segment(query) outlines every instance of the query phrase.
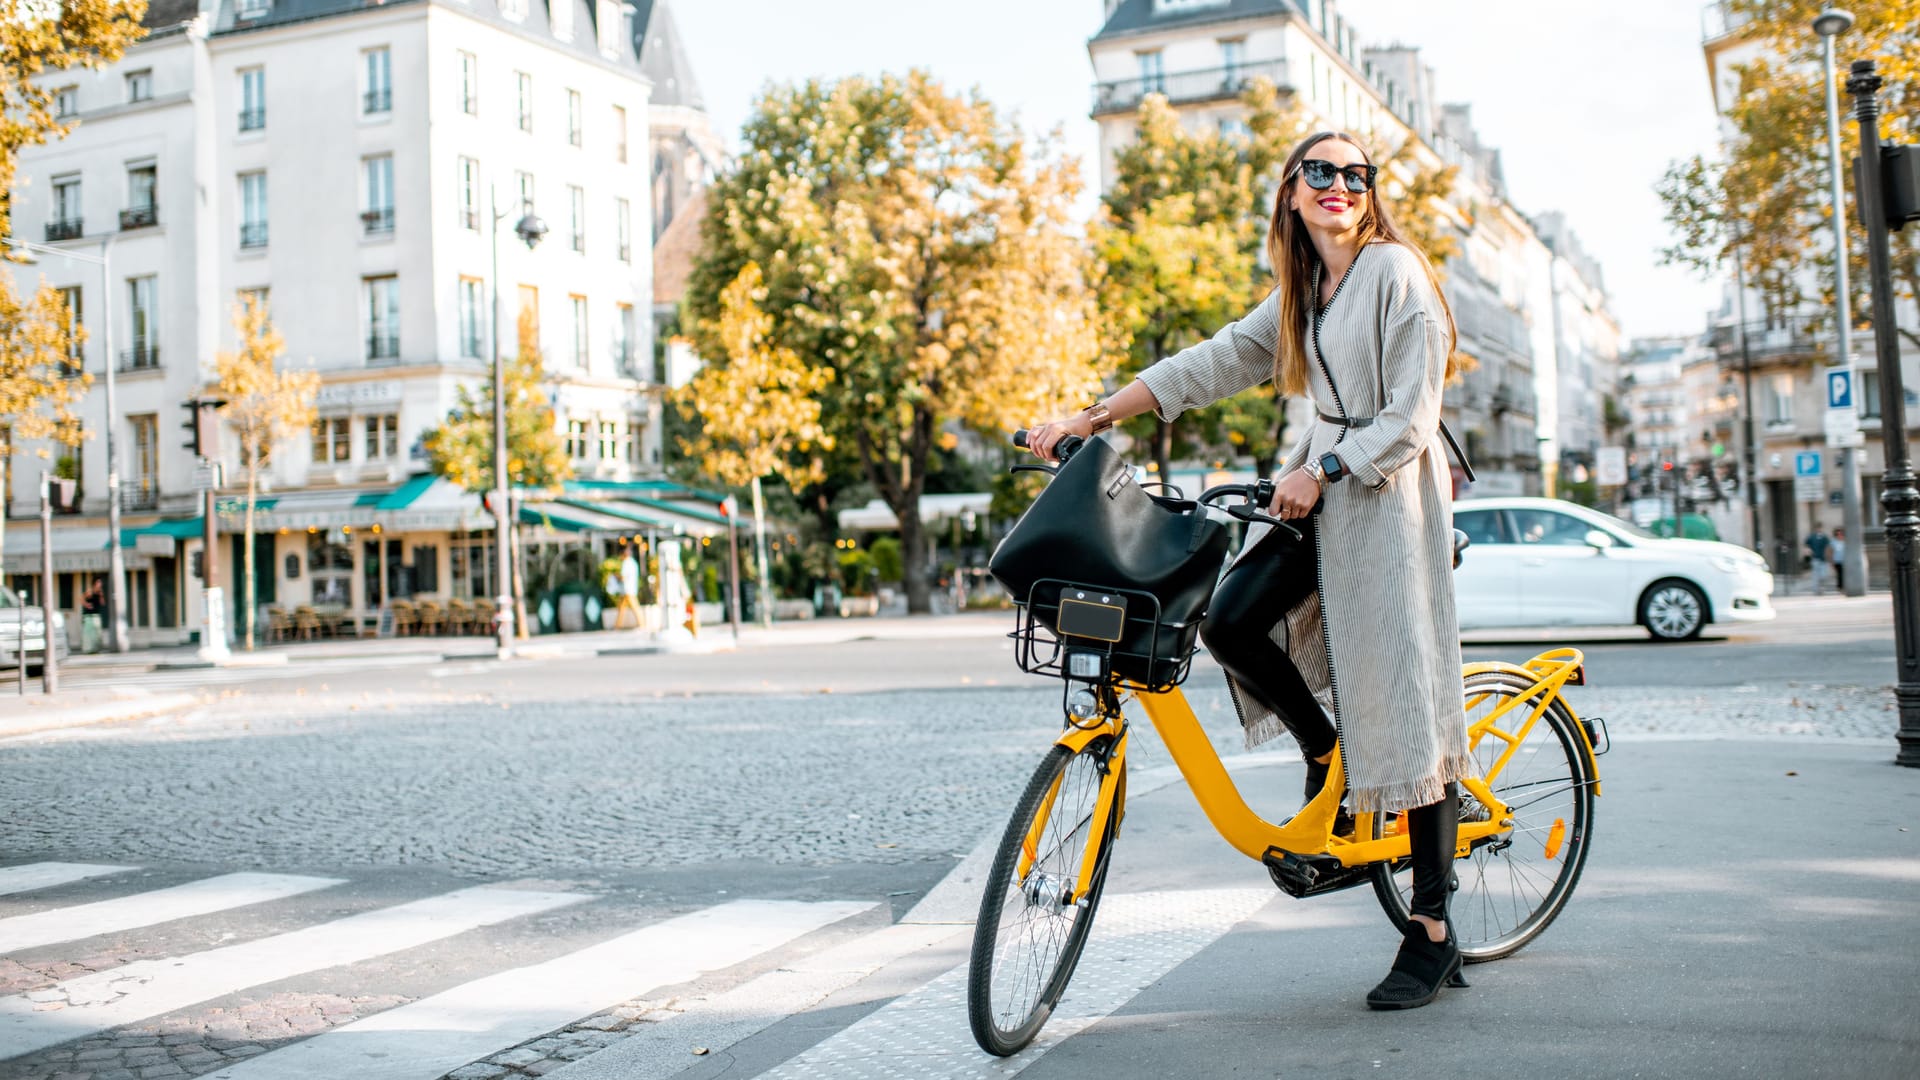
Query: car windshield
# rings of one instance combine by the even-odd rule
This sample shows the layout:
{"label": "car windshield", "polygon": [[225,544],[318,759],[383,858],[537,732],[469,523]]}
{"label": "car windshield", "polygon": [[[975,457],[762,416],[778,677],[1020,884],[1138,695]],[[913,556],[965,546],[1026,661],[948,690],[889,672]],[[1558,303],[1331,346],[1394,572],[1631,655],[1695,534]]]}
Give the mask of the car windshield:
{"label": "car windshield", "polygon": [[1605,520],[1605,524],[1635,538],[1642,539],[1662,539],[1659,535],[1630,522],[1600,511],[1590,511]]}

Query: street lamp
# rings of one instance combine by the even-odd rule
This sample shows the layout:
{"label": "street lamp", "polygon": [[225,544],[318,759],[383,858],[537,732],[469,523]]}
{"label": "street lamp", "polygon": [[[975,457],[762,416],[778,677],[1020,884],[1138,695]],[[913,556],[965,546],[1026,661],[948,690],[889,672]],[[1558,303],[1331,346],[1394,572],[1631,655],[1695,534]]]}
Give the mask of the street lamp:
{"label": "street lamp", "polygon": [[100,266],[102,278],[101,303],[101,330],[105,399],[104,441],[107,458],[108,490],[109,567],[107,595],[110,615],[108,630],[108,647],[117,654],[129,651],[125,581],[126,577],[121,528],[121,494],[114,432],[117,425],[115,406],[115,359],[112,345],[110,252],[116,234],[109,233],[100,240],[100,253],[95,255],[9,238],[5,241],[10,248],[28,253],[27,262],[32,264],[34,254],[52,255]]}
{"label": "street lamp", "polygon": [[[1835,245],[1837,351],[1836,366],[1853,372],[1847,231],[1840,149],[1840,127],[1834,59],[1835,37],[1853,26],[1853,16],[1845,9],[1827,8],[1812,21],[1812,29],[1822,37],[1827,135],[1830,164],[1831,215]],[[1842,462],[1843,516],[1847,540],[1842,553],[1846,595],[1863,596],[1866,590],[1866,563],[1859,483],[1858,451],[1851,447],[1838,447]],[[1819,567],[1813,567],[1817,579]]]}
{"label": "street lamp", "polygon": [[[493,352],[491,374],[493,401],[494,514],[496,525],[496,556],[498,655],[502,660],[512,656],[513,628],[512,583],[509,547],[511,540],[511,515],[505,394],[500,329],[499,226],[513,212],[500,210],[496,188],[490,187],[490,209],[494,223],[490,234],[493,278],[492,318]],[[549,230],[529,204],[514,227],[515,235],[532,251]]]}

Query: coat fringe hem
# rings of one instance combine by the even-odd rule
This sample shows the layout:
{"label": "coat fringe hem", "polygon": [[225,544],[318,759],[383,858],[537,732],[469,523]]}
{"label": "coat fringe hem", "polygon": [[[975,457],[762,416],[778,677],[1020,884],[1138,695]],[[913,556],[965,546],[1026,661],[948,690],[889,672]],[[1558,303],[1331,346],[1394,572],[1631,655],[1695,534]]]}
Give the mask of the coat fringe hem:
{"label": "coat fringe hem", "polygon": [[1394,812],[1429,805],[1438,801],[1445,795],[1445,785],[1479,773],[1476,762],[1469,753],[1444,760],[1434,772],[1417,780],[1382,786],[1350,789],[1348,806],[1355,813],[1373,812],[1377,813]]}
{"label": "coat fringe hem", "polygon": [[1244,725],[1245,737],[1245,748],[1250,750],[1281,735],[1289,733],[1289,728],[1277,715],[1269,714],[1250,723]]}

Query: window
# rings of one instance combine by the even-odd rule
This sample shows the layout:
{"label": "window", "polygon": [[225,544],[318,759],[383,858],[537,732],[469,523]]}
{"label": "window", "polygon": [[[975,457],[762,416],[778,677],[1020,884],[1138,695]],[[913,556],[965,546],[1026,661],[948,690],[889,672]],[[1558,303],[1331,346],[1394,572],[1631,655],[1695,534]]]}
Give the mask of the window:
{"label": "window", "polygon": [[263,129],[266,121],[266,110],[264,69],[256,67],[238,72],[240,105],[239,120],[239,130],[245,132]]}
{"label": "window", "polygon": [[270,313],[270,291],[267,286],[240,288],[236,292],[236,303],[244,310],[249,302],[256,304],[261,311]]}
{"label": "window", "polygon": [[471,115],[478,116],[478,58],[470,52],[461,51],[458,53],[460,70],[460,103],[462,112]]}
{"label": "window", "polygon": [[524,132],[532,133],[533,127],[533,88],[531,75],[524,72],[516,72],[517,98],[518,114],[517,119],[518,127]]}
{"label": "window", "polygon": [[572,339],[571,343],[573,363],[578,367],[587,368],[589,360],[589,341],[587,300],[584,296],[574,295],[569,297],[572,322]]}
{"label": "window", "polygon": [[613,130],[615,153],[615,161],[622,163],[628,162],[627,110],[620,106],[614,106],[612,110],[613,114]]}
{"label": "window", "polygon": [[616,318],[613,330],[613,352],[617,371],[621,374],[631,374],[633,360],[634,312],[633,305],[621,303],[616,306]]}
{"label": "window", "polygon": [[478,189],[480,170],[476,159],[463,156],[458,158],[457,170],[459,223],[463,227],[478,232],[480,216]]}
{"label": "window", "polygon": [[77,368],[83,362],[82,340],[83,336],[83,295],[81,286],[75,285],[58,289],[67,315],[68,355]]}
{"label": "window", "polygon": [[1230,139],[1247,139],[1251,137],[1250,129],[1244,118],[1234,117],[1223,117],[1218,120],[1218,131],[1221,136]]}
{"label": "window", "polygon": [[1768,378],[1766,401],[1766,422],[1770,425],[1791,425],[1794,419],[1793,401],[1794,379],[1790,374],[1778,374]]}
{"label": "window", "polygon": [[241,248],[256,248],[265,246],[268,241],[268,208],[267,177],[265,172],[253,172],[240,175],[241,214],[240,243]]}
{"label": "window", "polygon": [[570,89],[567,92],[568,103],[569,143],[577,148],[583,146],[583,128],[584,122],[582,97],[579,91]]}
{"label": "window", "polygon": [[77,86],[68,86],[61,88],[55,92],[54,103],[55,118],[65,118],[74,116],[78,113],[77,100]]}
{"label": "window", "polygon": [[79,238],[83,231],[81,200],[82,191],[80,179],[77,175],[53,179],[53,214],[48,226],[48,241]]}
{"label": "window", "polygon": [[527,0],[502,0],[500,7],[502,14],[509,18],[518,20],[525,18],[528,10]]}
{"label": "window", "polygon": [[483,283],[480,279],[463,277],[459,282],[458,306],[460,355],[467,358],[478,359],[483,356],[484,343],[482,339]]}
{"label": "window", "polygon": [[364,158],[366,207],[361,215],[366,235],[390,234],[394,227],[393,184],[393,161],[390,153]]}
{"label": "window", "polygon": [[571,235],[571,249],[575,252],[584,254],[586,247],[586,202],[583,188],[569,185],[569,192]]}
{"label": "window", "polygon": [[616,198],[616,237],[618,258],[623,262],[631,263],[631,220],[630,203],[625,197]]}
{"label": "window", "polygon": [[621,452],[621,438],[620,425],[613,421],[602,420],[598,424],[598,458],[604,461],[615,461],[622,460],[624,456]]}
{"label": "window", "polygon": [[591,447],[588,422],[583,420],[567,420],[566,451],[570,458],[578,460],[588,458]]}
{"label": "window", "polygon": [[1855,369],[1855,382],[1859,416],[1863,419],[1880,419],[1882,414],[1882,399],[1877,370],[1872,369],[1864,370]]}
{"label": "window", "polygon": [[153,94],[152,73],[150,69],[143,69],[138,71],[130,72],[125,75],[125,84],[128,102],[132,103],[150,100]]}
{"label": "window", "polygon": [[271,0],[237,0],[236,13],[239,18],[256,18],[266,15],[271,9]]}
{"label": "window", "polygon": [[312,430],[312,458],[315,464],[344,463],[350,460],[350,446],[349,417],[324,417],[315,421]]}
{"label": "window", "polygon": [[375,362],[396,360],[399,355],[399,296],[396,277],[389,275],[364,279],[367,319],[367,359]]}
{"label": "window", "polygon": [[1504,544],[1510,542],[1506,537],[1499,512],[1491,510],[1457,511],[1454,516],[1454,528],[1466,533],[1473,545]]}
{"label": "window", "polygon": [[123,355],[123,369],[150,369],[158,366],[158,337],[157,328],[156,277],[150,275],[128,279],[130,319],[130,347]]}
{"label": "window", "polygon": [[626,445],[629,464],[637,467],[644,464],[643,453],[645,422],[643,418],[636,416],[630,420]]}
{"label": "window", "polygon": [[1551,546],[1586,546],[1585,536],[1593,528],[1588,523],[1571,515],[1552,511],[1528,509],[1506,510],[1520,544]]}
{"label": "window", "polygon": [[381,414],[366,417],[363,422],[365,437],[365,458],[369,461],[390,460],[398,457],[398,418],[396,414]]}
{"label": "window", "polygon": [[1245,52],[1246,44],[1244,39],[1220,40],[1221,58],[1221,66],[1223,70],[1223,81],[1231,86],[1237,79],[1241,68],[1245,61]]}
{"label": "window", "polygon": [[157,167],[148,163],[128,167],[128,209],[121,211],[121,229],[130,229],[154,225],[157,221]]}
{"label": "window", "polygon": [[158,493],[158,429],[157,414],[134,414],[128,417],[132,435],[132,448],[133,474],[130,478],[129,491],[122,492],[133,509],[148,509],[156,504]]}
{"label": "window", "polygon": [[1163,56],[1159,50],[1136,53],[1142,93],[1164,92]]}
{"label": "window", "polygon": [[520,211],[523,216],[534,213],[535,201],[535,184],[534,177],[530,172],[515,171],[516,184],[520,197]]}
{"label": "window", "polygon": [[366,87],[363,98],[363,114],[387,114],[391,108],[391,61],[389,48],[381,47],[366,51],[365,56]]}

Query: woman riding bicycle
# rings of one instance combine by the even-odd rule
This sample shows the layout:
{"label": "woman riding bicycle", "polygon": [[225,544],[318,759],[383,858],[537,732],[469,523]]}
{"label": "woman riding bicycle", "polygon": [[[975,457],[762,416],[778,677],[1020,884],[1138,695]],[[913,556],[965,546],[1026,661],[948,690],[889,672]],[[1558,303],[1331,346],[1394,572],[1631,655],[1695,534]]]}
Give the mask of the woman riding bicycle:
{"label": "woman riding bicycle", "polygon": [[1408,1008],[1428,1004],[1462,963],[1446,914],[1458,824],[1456,781],[1475,772],[1468,746],[1452,575],[1451,479],[1439,432],[1442,388],[1456,370],[1456,325],[1429,262],[1397,229],[1374,184],[1377,171],[1353,136],[1324,131],[1307,138],[1288,155],[1267,238],[1277,286],[1252,312],[1202,343],[1148,367],[1131,385],[1081,413],[1030,429],[1028,444],[1044,460],[1067,434],[1085,438],[1149,409],[1166,421],[1271,379],[1283,395],[1310,394],[1317,416],[1284,462],[1270,510],[1302,531],[1302,541],[1257,524],[1215,593],[1200,635],[1224,669],[1251,746],[1291,730],[1308,761],[1307,798],[1323,787],[1338,736],[1352,811],[1404,811],[1412,847],[1413,916],[1388,976],[1366,996],[1374,1008]]}

